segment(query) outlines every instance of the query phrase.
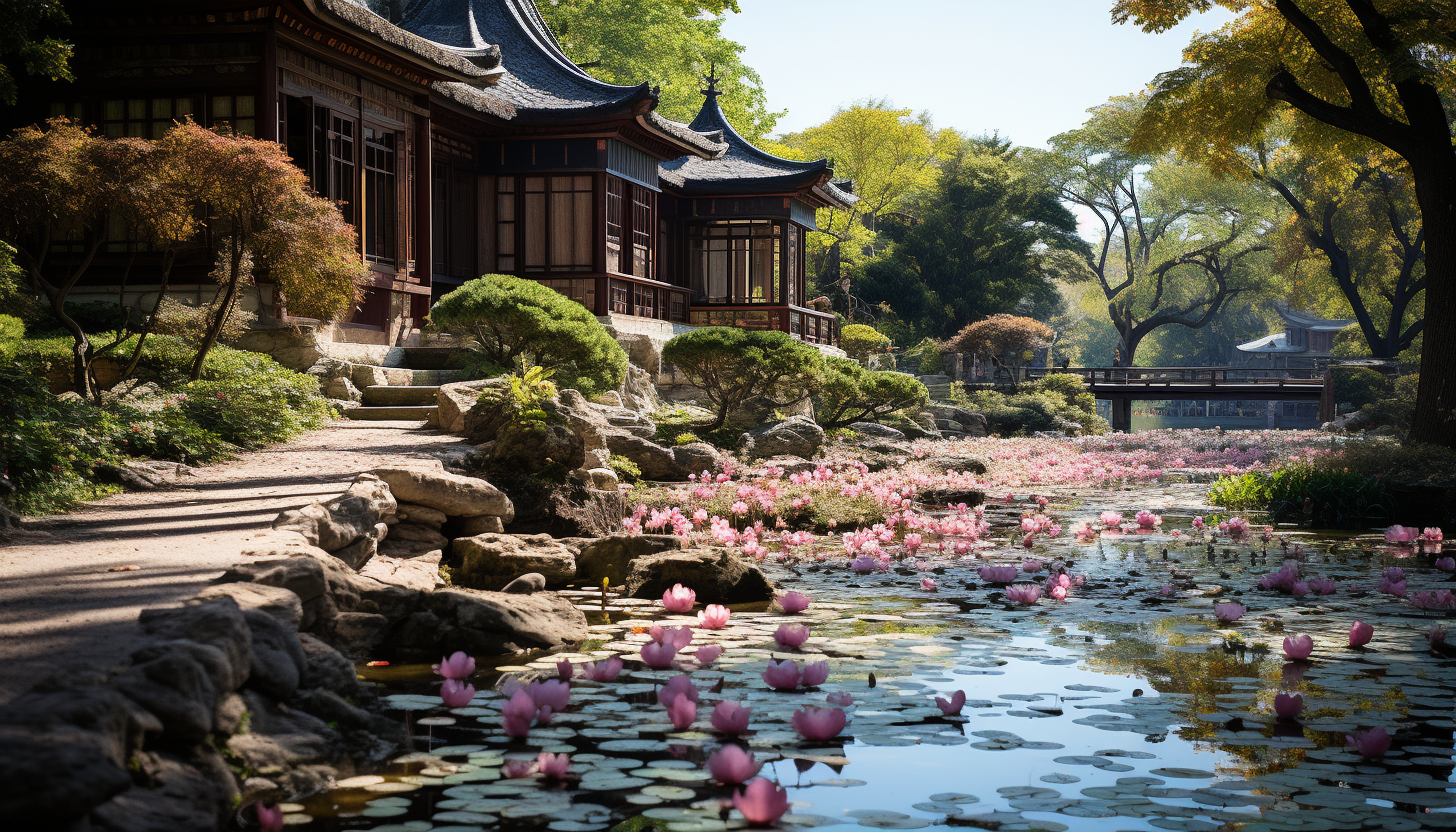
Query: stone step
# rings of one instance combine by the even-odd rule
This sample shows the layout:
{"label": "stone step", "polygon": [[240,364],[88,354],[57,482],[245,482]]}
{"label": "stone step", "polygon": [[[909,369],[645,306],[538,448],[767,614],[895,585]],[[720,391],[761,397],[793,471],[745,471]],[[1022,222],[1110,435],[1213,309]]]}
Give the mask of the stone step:
{"label": "stone step", "polygon": [[436,404],[436,395],[439,389],[439,385],[415,385],[411,386],[391,385],[375,385],[364,388],[362,403],[368,407],[382,406],[386,407],[401,406],[427,406]]}
{"label": "stone step", "polygon": [[345,417],[352,420],[373,421],[432,421],[438,417],[438,408],[434,406],[363,406],[342,411]]}

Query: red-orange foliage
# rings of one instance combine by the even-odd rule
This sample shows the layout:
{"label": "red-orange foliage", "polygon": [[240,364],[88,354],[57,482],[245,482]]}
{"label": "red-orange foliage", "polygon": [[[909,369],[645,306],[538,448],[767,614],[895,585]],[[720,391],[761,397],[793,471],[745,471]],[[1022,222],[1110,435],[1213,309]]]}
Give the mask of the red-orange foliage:
{"label": "red-orange foliage", "polygon": [[968,325],[947,342],[952,350],[965,353],[975,353],[1000,357],[1009,355],[1013,362],[1019,362],[1024,353],[1045,347],[1052,343],[1055,333],[1048,325],[1034,319],[1007,314],[997,314]]}

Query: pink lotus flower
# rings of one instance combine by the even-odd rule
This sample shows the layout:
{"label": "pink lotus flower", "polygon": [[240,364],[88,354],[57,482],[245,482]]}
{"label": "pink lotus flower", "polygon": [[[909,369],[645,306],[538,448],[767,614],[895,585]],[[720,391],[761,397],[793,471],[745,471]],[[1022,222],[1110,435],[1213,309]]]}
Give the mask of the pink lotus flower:
{"label": "pink lotus flower", "polygon": [[1425,527],[1420,538],[1429,542],[1441,542],[1443,539],[1443,533],[1441,528],[1437,527]]}
{"label": "pink lotus flower", "polygon": [[1105,528],[1112,529],[1116,529],[1120,527],[1123,519],[1121,513],[1109,510],[1101,512],[1099,516],[1099,520]]}
{"label": "pink lotus flower", "polygon": [[790,660],[778,661],[770,660],[767,668],[761,675],[765,682],[772,688],[779,690],[792,690],[798,687],[801,674],[798,664]]}
{"label": "pink lotus flower", "polygon": [[705,666],[715,661],[722,653],[724,649],[721,645],[707,645],[699,648],[693,655],[700,665]]}
{"label": "pink lotus flower", "polygon": [[1162,525],[1162,520],[1161,516],[1145,510],[1139,510],[1135,516],[1135,521],[1140,530],[1149,531],[1153,530]]}
{"label": "pink lotus flower", "polygon": [[564,712],[568,706],[570,698],[570,684],[557,679],[540,682],[534,682],[524,688],[532,698],[538,708],[549,708],[555,712]]}
{"label": "pink lotus flower", "polygon": [[1195,516],[1193,519],[1191,524],[1193,529],[1200,530],[1204,529],[1205,523],[1202,516]]}
{"label": "pink lotus flower", "polygon": [[702,628],[716,630],[724,627],[728,624],[731,613],[729,609],[724,606],[716,604],[711,604],[698,614],[699,624]]}
{"label": "pink lotus flower", "polygon": [[1410,544],[1420,536],[1420,531],[1415,527],[1407,527],[1399,525],[1392,525],[1385,530],[1384,536],[1387,543],[1402,546]]}
{"label": "pink lotus flower", "polygon": [[507,736],[514,737],[526,737],[538,711],[538,707],[529,693],[523,688],[517,690],[503,706],[503,729]]}
{"label": "pink lotus flower", "polygon": [[806,739],[813,741],[823,741],[838,735],[844,728],[847,722],[847,718],[843,710],[836,708],[821,708],[814,706],[805,706],[794,713],[791,718],[791,725],[796,732]]}
{"label": "pink lotus flower", "polygon": [[536,768],[545,778],[560,780],[565,779],[568,773],[570,761],[566,753],[554,754],[543,752],[538,755],[536,762]]}
{"label": "pink lotus flower", "polygon": [[658,692],[658,703],[665,706],[672,698],[679,696],[687,696],[696,703],[699,699],[699,691],[693,683],[690,675],[685,674],[672,677]]}
{"label": "pink lotus flower", "polygon": [[1437,624],[1433,624],[1427,636],[1429,644],[1433,647],[1444,644],[1447,634],[1446,628]]}
{"label": "pink lotus flower", "polygon": [[620,658],[613,656],[607,659],[594,663],[582,666],[582,674],[585,679],[595,682],[610,682],[615,680],[623,668],[623,663]]}
{"label": "pink lotus flower", "polygon": [[842,707],[847,707],[853,704],[853,696],[847,692],[835,692],[826,696],[826,700],[829,704]]}
{"label": "pink lotus flower", "polygon": [[1293,720],[1297,718],[1303,710],[1303,696],[1299,694],[1280,693],[1275,695],[1274,704],[1274,710],[1279,719]]}
{"label": "pink lotus flower", "polygon": [[665,591],[662,597],[663,606],[669,612],[681,613],[690,611],[696,602],[696,593],[692,590],[679,583],[674,585],[671,589]]}
{"label": "pink lotus flower", "polygon": [[960,714],[964,706],[966,699],[966,695],[963,690],[956,690],[948,699],[944,697],[935,697],[935,702],[944,715],[949,716]]}
{"label": "pink lotus flower", "polygon": [[1308,589],[1321,595],[1326,595],[1333,594],[1337,588],[1335,582],[1329,578],[1317,577],[1313,577],[1305,581]]}
{"label": "pink lotus flower", "polygon": [[937,592],[937,584],[933,579],[926,577],[928,578],[922,578],[920,582],[920,590],[927,592]]}
{"label": "pink lotus flower", "polygon": [[1018,573],[1017,567],[1012,566],[983,566],[977,570],[981,579],[989,583],[1010,583],[1016,580]]}
{"label": "pink lotus flower", "polygon": [[1215,605],[1214,609],[1216,617],[1220,622],[1227,623],[1231,623],[1236,621],[1243,617],[1248,609],[1238,602],[1223,602]]}
{"label": "pink lotus flower", "polygon": [[1045,567],[1042,561],[1035,559],[1025,559],[1021,566],[1021,570],[1028,574],[1033,574],[1042,571]]}
{"label": "pink lotus flower", "polygon": [[442,701],[447,708],[462,708],[468,706],[476,692],[473,686],[456,679],[446,679],[441,687],[440,694]]}
{"label": "pink lotus flower", "polygon": [[1448,556],[1438,559],[1434,564],[1436,568],[1446,572],[1456,571],[1456,560]]}
{"label": "pink lotus flower", "polygon": [[1042,590],[1039,586],[1028,584],[1019,584],[1006,588],[1006,597],[1010,602],[1026,605],[1035,605],[1041,597]]}
{"label": "pink lotus flower", "polygon": [[736,744],[727,744],[708,757],[707,764],[708,770],[713,779],[726,785],[735,785],[743,783],[754,777],[763,764],[755,760],[754,756]]}
{"label": "pink lotus flower", "polygon": [[1346,735],[1347,746],[1353,748],[1363,757],[1370,758],[1382,756],[1390,750],[1392,738],[1384,727],[1377,726],[1363,731],[1358,731],[1352,735]]}
{"label": "pink lotus flower", "polygon": [[804,611],[810,606],[811,600],[808,595],[795,591],[789,591],[777,597],[777,604],[785,614],[796,614]]}
{"label": "pink lotus flower", "polygon": [[800,677],[800,685],[809,688],[818,687],[827,681],[829,670],[827,660],[805,664]]}
{"label": "pink lotus flower", "polygon": [[696,719],[697,703],[691,698],[685,695],[673,697],[666,702],[666,708],[669,719],[676,730],[682,731],[691,726]]}
{"label": "pink lotus flower", "polygon": [[752,708],[744,706],[737,702],[724,700],[717,703],[710,718],[710,722],[716,730],[725,734],[740,735],[748,730]]}
{"label": "pink lotus flower", "polygon": [[651,640],[660,644],[670,645],[679,651],[690,643],[694,637],[691,628],[686,626],[674,627],[664,627],[659,624],[653,624],[648,632]]}
{"label": "pink lotus flower", "polygon": [[655,642],[648,642],[641,647],[641,660],[649,667],[656,669],[664,669],[670,667],[678,649],[674,645]]}
{"label": "pink lotus flower", "polygon": [[1362,646],[1370,642],[1373,637],[1374,629],[1372,625],[1357,621],[1352,624],[1349,635],[1349,646],[1354,647]]}
{"label": "pink lotus flower", "polygon": [[1313,638],[1305,633],[1297,636],[1285,637],[1283,641],[1283,650],[1287,658],[1294,660],[1303,660],[1308,658],[1312,653],[1314,647]]}
{"label": "pink lotus flower", "polygon": [[435,673],[447,679],[464,680],[475,672],[476,664],[474,659],[462,651],[457,651],[437,664],[432,666]]}
{"label": "pink lotus flower", "polygon": [[759,777],[750,782],[745,789],[735,793],[733,797],[733,805],[750,824],[761,826],[771,826],[788,811],[789,803],[787,792],[780,786],[764,778]]}
{"label": "pink lotus flower", "polygon": [[1174,595],[1174,587],[1170,584],[1164,584],[1160,589],[1160,596],[1167,597]]}
{"label": "pink lotus flower", "polygon": [[781,624],[777,629],[774,635],[775,640],[781,648],[787,649],[800,647],[808,640],[810,633],[809,626],[795,624]]}
{"label": "pink lotus flower", "polygon": [[266,832],[281,832],[284,827],[284,812],[280,806],[266,806],[261,803],[255,803],[254,810],[260,829]]}
{"label": "pink lotus flower", "polygon": [[568,660],[561,660],[556,663],[558,674],[558,678],[562,681],[568,681],[573,677],[575,670],[574,665]]}
{"label": "pink lotus flower", "polygon": [[512,759],[505,762],[501,769],[502,776],[508,779],[518,779],[531,776],[536,771],[536,762],[532,760]]}
{"label": "pink lotus flower", "polygon": [[1067,587],[1060,585],[1054,585],[1050,591],[1050,594],[1052,598],[1058,601],[1065,601],[1068,595],[1068,591]]}

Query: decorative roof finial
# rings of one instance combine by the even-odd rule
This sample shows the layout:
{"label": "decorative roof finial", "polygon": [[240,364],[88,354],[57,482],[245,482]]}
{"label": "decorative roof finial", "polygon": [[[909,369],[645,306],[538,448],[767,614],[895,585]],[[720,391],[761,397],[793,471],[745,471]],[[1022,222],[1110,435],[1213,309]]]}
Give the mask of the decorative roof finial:
{"label": "decorative roof finial", "polygon": [[704,80],[707,82],[707,89],[701,90],[702,94],[711,98],[716,96],[720,93],[716,85],[720,79],[716,74],[716,64],[710,64],[710,69],[709,73]]}

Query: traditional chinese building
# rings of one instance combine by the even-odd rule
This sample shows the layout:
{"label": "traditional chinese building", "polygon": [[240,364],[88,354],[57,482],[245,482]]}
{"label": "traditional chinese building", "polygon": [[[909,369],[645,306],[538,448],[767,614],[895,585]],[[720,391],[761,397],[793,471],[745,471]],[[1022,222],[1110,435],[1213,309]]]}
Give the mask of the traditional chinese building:
{"label": "traditional chinese building", "polygon": [[1284,324],[1284,330],[1249,342],[1238,344],[1230,362],[1231,366],[1257,368],[1297,368],[1312,369],[1320,359],[1331,358],[1334,337],[1336,333],[1355,323],[1354,319],[1324,319],[1295,310],[1282,303],[1275,303],[1275,309]]}
{"label": "traditional chinese building", "polygon": [[[598,81],[569,61],[530,0],[413,0],[390,20],[351,0],[281,0],[274,2],[151,0],[121,4],[72,0],[75,83],[27,83],[17,125],[63,114],[95,125],[108,136],[157,137],[181,117],[282,143],[319,193],[335,200],[360,233],[361,256],[370,264],[369,290],[345,325],[352,339],[402,345],[417,335],[432,299],[485,272],[536,278],[605,318],[650,319],[677,325],[716,324],[782,330],[812,343],[837,341],[835,318],[808,307],[804,270],[805,239],[819,207],[848,205],[855,197],[835,185],[828,163],[782,160],[753,147],[725,120],[711,79],[702,111],[690,126],[658,115],[656,94],[648,85],[616,86]],[[172,285],[203,303],[211,298],[210,262],[178,263]],[[147,252],[117,227],[103,257],[146,261]],[[246,303],[264,316],[287,316],[268,285]],[[117,298],[115,279],[102,263],[93,268],[96,296]],[[145,284],[132,281],[127,298],[150,305]]]}

